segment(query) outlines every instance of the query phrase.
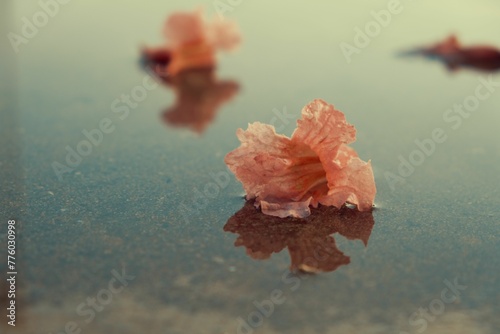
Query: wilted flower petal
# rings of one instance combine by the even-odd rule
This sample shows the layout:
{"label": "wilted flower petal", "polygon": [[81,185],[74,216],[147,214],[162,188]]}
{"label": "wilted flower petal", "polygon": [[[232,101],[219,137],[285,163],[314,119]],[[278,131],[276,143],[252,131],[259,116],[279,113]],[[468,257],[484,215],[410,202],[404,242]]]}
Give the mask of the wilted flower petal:
{"label": "wilted flower petal", "polygon": [[247,130],[238,129],[236,133],[242,145],[227,155],[225,161],[231,170],[242,183],[248,199],[256,199],[256,205],[261,207],[263,212],[270,215],[282,217],[290,216],[297,217],[307,217],[310,213],[310,206],[316,207],[320,204],[339,207],[347,203],[355,204],[361,212],[370,210],[373,204],[376,190],[370,162],[366,163],[359,158],[354,150],[346,145],[355,140],[355,128],[346,122],[344,114],[325,101],[318,99],[303,107],[301,119],[297,122],[298,126],[291,138],[276,133],[273,126],[257,122],[249,125]]}

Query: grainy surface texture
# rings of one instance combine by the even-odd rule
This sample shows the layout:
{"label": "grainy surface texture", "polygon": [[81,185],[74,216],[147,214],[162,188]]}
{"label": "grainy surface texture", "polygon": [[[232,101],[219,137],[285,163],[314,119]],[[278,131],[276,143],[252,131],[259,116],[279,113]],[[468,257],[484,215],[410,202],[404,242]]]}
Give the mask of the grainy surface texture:
{"label": "grainy surface texture", "polygon": [[[500,283],[497,272],[500,267],[500,74],[461,69],[450,73],[439,61],[397,56],[399,52],[438,41],[455,32],[464,44],[485,43],[500,46],[499,24],[500,6],[494,1],[401,1],[397,13],[382,19],[385,26],[377,24],[371,11],[388,10],[390,1],[231,1],[122,1],[73,1],[58,6],[58,12],[13,54],[6,32],[22,33],[24,21],[43,9],[37,1],[2,2],[2,57],[0,94],[1,132],[1,222],[0,241],[1,333],[117,333],[219,334],[226,333],[363,333],[494,334],[500,332]],[[226,168],[223,156],[240,145],[235,130],[255,121],[274,124],[278,132],[290,136],[303,106],[317,97],[335,105],[357,129],[357,140],[353,145],[361,159],[372,162],[377,187],[376,208],[369,217],[329,209],[314,211],[308,219],[314,224],[324,223],[323,230],[315,230],[304,221],[289,219],[281,226],[271,216],[268,231],[264,225],[267,218],[245,205],[242,186]],[[224,15],[238,22],[243,36],[240,51],[220,56],[214,81],[233,81],[239,92],[223,103],[208,101],[212,113],[215,102],[221,107],[201,133],[169,125],[162,115],[176,104],[175,94],[166,85],[155,86],[139,65],[140,45],[160,45],[162,24],[169,13],[202,5],[209,16],[218,15],[213,4],[228,3]],[[6,221],[17,220],[17,327],[6,326]],[[52,168],[55,161],[72,169],[58,177]],[[69,158],[74,167],[67,165],[68,150],[79,149],[88,155]],[[97,145],[85,146],[83,131],[89,131]],[[322,273],[290,275],[289,266],[306,271]],[[313,260],[327,258],[325,264],[305,261],[312,248]],[[375,29],[363,40],[357,29]],[[101,138],[92,129],[108,130]],[[462,111],[453,110],[455,104],[466,104]],[[314,252],[315,242],[322,245],[321,252]],[[242,226],[245,220],[254,228]]]}

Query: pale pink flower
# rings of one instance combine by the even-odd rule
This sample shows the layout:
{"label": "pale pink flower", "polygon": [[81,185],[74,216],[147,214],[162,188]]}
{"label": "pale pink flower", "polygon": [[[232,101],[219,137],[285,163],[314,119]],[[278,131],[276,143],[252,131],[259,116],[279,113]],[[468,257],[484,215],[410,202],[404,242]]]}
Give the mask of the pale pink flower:
{"label": "pale pink flower", "polygon": [[202,10],[197,10],[193,12],[181,12],[172,14],[167,20],[164,27],[164,35],[166,38],[166,43],[164,47],[155,49],[145,49],[143,52],[146,57],[151,56],[154,63],[154,56],[160,54],[168,53],[169,57],[169,62],[165,68],[155,68],[155,70],[160,71],[162,75],[176,75],[180,72],[189,69],[212,68],[216,66],[216,51],[219,50],[229,51],[236,48],[241,43],[241,36],[236,24],[228,20],[223,20],[216,18],[209,22],[204,17]]}
{"label": "pale pink flower", "polygon": [[344,114],[322,100],[316,99],[302,109],[302,117],[297,123],[297,127],[291,138],[276,133],[273,126],[256,122],[249,125],[247,130],[237,129],[237,135],[241,143],[240,147],[229,153],[225,158],[226,163],[245,189],[247,199],[255,199],[256,206],[260,206],[263,213],[274,216],[283,217],[290,216],[303,218],[310,214],[310,206],[317,208],[319,204],[341,208],[345,203],[355,204],[360,211],[366,211],[372,208],[376,192],[371,163],[362,161],[354,150],[346,145],[355,141],[355,128],[346,121]]}

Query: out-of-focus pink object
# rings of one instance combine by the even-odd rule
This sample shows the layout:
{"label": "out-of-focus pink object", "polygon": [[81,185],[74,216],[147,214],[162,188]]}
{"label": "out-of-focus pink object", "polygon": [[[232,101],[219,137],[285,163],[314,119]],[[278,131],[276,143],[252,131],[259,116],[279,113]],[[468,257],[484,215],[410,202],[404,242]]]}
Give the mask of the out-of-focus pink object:
{"label": "out-of-focus pink object", "polygon": [[247,199],[255,199],[255,205],[261,208],[263,213],[274,216],[283,217],[290,216],[304,218],[310,214],[310,206],[316,207],[320,204],[339,208],[348,203],[356,205],[360,211],[372,210],[376,190],[371,163],[362,161],[353,149],[346,145],[355,141],[355,128],[347,122],[343,113],[335,109],[334,106],[320,99],[316,99],[302,109],[302,117],[297,123],[297,128],[291,138],[276,133],[273,126],[257,122],[248,125],[248,130],[238,129],[236,133],[242,145],[225,156],[226,163],[245,189]]}
{"label": "out-of-focus pink object", "polygon": [[462,46],[455,35],[451,35],[445,40],[430,47],[419,48],[409,52],[403,53],[406,55],[423,55],[430,58],[435,58],[443,61],[449,70],[456,70],[461,67],[467,67],[479,70],[488,71],[500,70],[500,50],[494,47],[483,45],[470,46],[466,47]]}
{"label": "out-of-focus pink object", "polygon": [[164,76],[169,75],[175,75],[184,70],[198,68],[213,68],[216,64],[216,56],[215,54],[218,49],[228,51],[233,49],[238,46],[241,40],[241,36],[235,23],[217,18],[210,22],[206,22],[202,10],[197,10],[191,13],[174,13],[168,18],[164,28],[164,34],[167,40],[165,46],[158,48],[147,48],[143,49],[143,55],[145,61],[153,64],[152,69]]}
{"label": "out-of-focus pink object", "polygon": [[222,105],[232,99],[239,89],[239,84],[231,80],[219,80],[216,76],[215,69],[190,69],[179,73],[178,75],[170,77],[164,81],[176,94],[176,100],[174,105],[166,110],[162,116],[163,120],[168,124],[177,127],[185,127],[194,131],[199,134],[203,133],[208,125],[212,123],[217,113]]}

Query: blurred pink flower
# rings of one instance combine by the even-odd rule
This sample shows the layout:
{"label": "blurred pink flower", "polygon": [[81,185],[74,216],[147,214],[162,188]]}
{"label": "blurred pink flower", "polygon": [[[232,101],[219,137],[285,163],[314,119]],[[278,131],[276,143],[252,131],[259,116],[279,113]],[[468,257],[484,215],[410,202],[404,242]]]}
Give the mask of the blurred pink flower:
{"label": "blurred pink flower", "polygon": [[[167,41],[164,47],[151,49],[146,48],[143,53],[148,60],[155,61],[155,56],[160,55],[165,59],[163,55],[168,54],[168,63],[161,74],[166,75],[175,75],[183,70],[197,68],[212,68],[216,66],[216,60],[215,53],[217,49],[229,51],[237,47],[241,41],[241,36],[237,26],[234,22],[215,18],[210,22],[205,20],[202,10],[199,9],[193,12],[181,12],[172,14],[166,21],[164,29],[164,35]],[[154,70],[160,70],[155,67]]]}

